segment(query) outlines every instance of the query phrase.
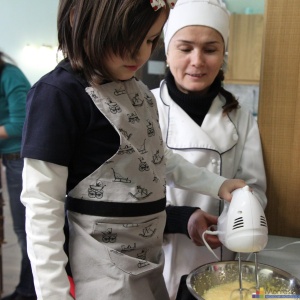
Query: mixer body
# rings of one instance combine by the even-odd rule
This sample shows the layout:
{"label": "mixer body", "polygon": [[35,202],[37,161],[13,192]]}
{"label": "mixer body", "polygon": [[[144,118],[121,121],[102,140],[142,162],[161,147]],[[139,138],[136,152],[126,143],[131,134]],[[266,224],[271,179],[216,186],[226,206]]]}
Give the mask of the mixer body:
{"label": "mixer body", "polygon": [[268,239],[268,230],[267,223],[263,208],[248,186],[235,190],[232,194],[232,198],[231,202],[225,201],[224,208],[218,220],[218,236],[220,241],[229,249],[235,252],[245,253],[258,252],[266,247]]}

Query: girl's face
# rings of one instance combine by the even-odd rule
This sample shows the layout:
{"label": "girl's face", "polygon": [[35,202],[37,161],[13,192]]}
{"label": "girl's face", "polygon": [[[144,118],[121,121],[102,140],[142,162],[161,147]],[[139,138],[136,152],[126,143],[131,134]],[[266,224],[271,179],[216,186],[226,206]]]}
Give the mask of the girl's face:
{"label": "girl's face", "polygon": [[163,11],[161,12],[159,17],[150,29],[141,46],[138,55],[135,57],[125,57],[123,58],[118,55],[112,54],[105,60],[105,66],[108,72],[115,78],[119,80],[127,80],[133,77],[136,71],[142,67],[144,63],[148,60],[152,52],[153,45],[153,41],[158,37],[159,37],[163,26],[167,18],[167,11],[162,8]]}
{"label": "girl's face", "polygon": [[224,43],[221,34],[215,30],[209,27],[196,25],[198,26],[188,26],[183,28],[175,33],[170,42],[167,54],[167,62],[174,77],[178,89],[184,93],[205,93],[213,82],[222,66],[224,58]]}

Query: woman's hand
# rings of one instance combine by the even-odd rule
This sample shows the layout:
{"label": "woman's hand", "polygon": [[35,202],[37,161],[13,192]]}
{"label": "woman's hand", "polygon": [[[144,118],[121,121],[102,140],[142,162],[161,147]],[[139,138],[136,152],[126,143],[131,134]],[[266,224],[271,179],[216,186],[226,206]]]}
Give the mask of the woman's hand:
{"label": "woman's hand", "polygon": [[[218,217],[207,213],[207,212],[200,210],[202,209],[197,209],[191,216],[188,222],[188,232],[191,239],[197,246],[203,246],[204,244],[202,237],[203,232],[207,230],[210,227],[217,224]],[[212,249],[219,247],[222,245],[217,236],[207,234],[207,235],[204,236],[206,241]]]}

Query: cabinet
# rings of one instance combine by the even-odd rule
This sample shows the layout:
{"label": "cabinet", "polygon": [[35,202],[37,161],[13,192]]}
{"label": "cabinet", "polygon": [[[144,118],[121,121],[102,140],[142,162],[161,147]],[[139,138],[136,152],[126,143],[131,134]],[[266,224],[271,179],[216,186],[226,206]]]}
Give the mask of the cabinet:
{"label": "cabinet", "polygon": [[230,21],[230,30],[228,48],[228,54],[225,78],[225,83],[236,84],[258,84],[260,79],[260,74],[262,53],[263,33],[263,15],[252,15],[232,14]]}

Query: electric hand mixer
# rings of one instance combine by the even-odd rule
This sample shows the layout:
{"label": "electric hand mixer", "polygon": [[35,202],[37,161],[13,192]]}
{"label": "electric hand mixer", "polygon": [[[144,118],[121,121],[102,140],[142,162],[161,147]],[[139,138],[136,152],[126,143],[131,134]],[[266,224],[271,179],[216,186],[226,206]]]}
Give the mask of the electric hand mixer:
{"label": "electric hand mixer", "polygon": [[[255,268],[256,290],[259,288],[257,270],[257,258],[256,253],[265,248],[268,240],[268,230],[265,215],[262,206],[250,190],[249,186],[244,187],[236,190],[232,194],[232,198],[231,202],[225,201],[223,210],[218,220],[218,236],[223,245],[234,252],[238,252],[239,264],[239,284],[240,288],[238,292],[240,295],[240,299],[243,299],[242,274],[240,253],[246,253],[255,252]],[[233,298],[233,293],[230,297]]]}
{"label": "electric hand mixer", "polygon": [[231,202],[224,201],[224,207],[222,212],[218,219],[218,236],[220,241],[230,250],[237,252],[247,253],[260,251],[265,248],[268,240],[268,230],[265,215],[262,206],[250,190],[249,186],[244,187],[233,191]]}
{"label": "electric hand mixer", "polygon": [[253,194],[248,186],[233,191],[231,202],[225,201],[223,210],[218,220],[218,230],[214,232],[209,231],[205,233],[217,234],[219,239],[228,249],[238,253],[239,261],[239,278],[240,288],[238,292],[242,295],[241,262],[240,253],[248,253],[255,252],[255,258],[256,288],[258,290],[257,261],[256,252],[260,251],[265,248],[268,240],[268,230],[265,215],[262,207],[257,198]]}

